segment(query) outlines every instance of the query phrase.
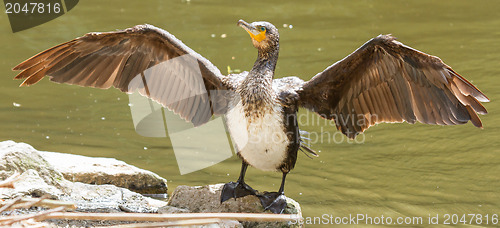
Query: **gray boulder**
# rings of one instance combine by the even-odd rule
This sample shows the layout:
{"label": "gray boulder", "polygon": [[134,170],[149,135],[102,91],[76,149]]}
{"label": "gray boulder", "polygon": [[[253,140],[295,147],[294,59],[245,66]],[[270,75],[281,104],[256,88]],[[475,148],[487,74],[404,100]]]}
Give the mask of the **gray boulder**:
{"label": "gray boulder", "polygon": [[35,171],[44,182],[52,186],[58,186],[64,178],[60,172],[56,171],[54,167],[41,156],[39,152],[29,145],[24,143],[17,143],[13,141],[0,142],[0,178],[5,179],[16,172],[21,173],[31,170]]}
{"label": "gray boulder", "polygon": [[40,152],[41,156],[47,161],[68,180],[75,182],[79,182],[98,185],[109,184],[124,188],[143,194],[163,194],[167,192],[167,180],[152,172],[138,168],[113,158],[107,158],[89,157],[77,155],[53,152]]}
{"label": "gray boulder", "polygon": [[65,179],[62,173],[49,162],[36,150],[28,144],[18,143],[11,141],[0,142],[0,178],[5,179],[15,173],[22,173],[21,178],[14,183],[14,188],[0,188],[0,197],[6,199],[13,198],[19,196],[28,196],[39,197],[43,195],[49,195],[51,199],[56,199],[66,201],[71,201],[77,205],[78,210],[86,211],[115,212],[119,211],[134,212],[156,212],[159,207],[166,205],[166,202],[152,199],[124,188],[117,187],[113,185],[94,185],[77,182],[73,182]]}
{"label": "gray boulder", "polygon": [[[246,196],[241,198],[228,200],[223,203],[220,202],[220,195],[224,184],[214,184],[216,185],[200,186],[193,187],[189,186],[177,186],[168,202],[168,206],[159,209],[160,213],[166,208],[174,207],[186,210],[190,212],[233,212],[256,213],[272,213],[270,212],[265,212],[259,200],[256,196]],[[241,224],[245,227],[300,227],[299,225],[289,222],[242,222]],[[292,199],[287,197],[287,206],[285,209],[284,214],[298,214],[301,218],[302,216],[300,205]],[[186,212],[187,211],[183,211],[179,213]]]}
{"label": "gray boulder", "polygon": [[[147,193],[166,192],[166,180],[151,172],[139,169],[114,159],[94,158],[50,152],[40,152],[27,144],[10,141],[0,142],[0,179],[5,179],[15,173],[22,173],[21,178],[14,183],[14,188],[0,188],[0,198],[7,199],[19,196],[30,196],[39,197],[43,195],[49,195],[51,199],[74,202],[79,211],[96,212],[157,212],[161,213],[214,212],[230,212],[263,213],[263,209],[257,197],[253,196],[248,196],[236,199],[232,199],[220,204],[220,193],[224,184],[211,185],[199,187],[180,186],[175,189],[168,203],[150,198],[129,190],[133,186],[141,186],[140,189],[158,188],[162,190],[148,190]],[[231,220],[227,220],[217,226],[228,227],[300,227],[290,222],[240,222]],[[284,213],[301,215],[300,205],[292,199],[287,198],[288,205]],[[86,221],[74,221],[79,226],[86,226]],[[67,221],[60,220],[62,226],[68,225]],[[118,187],[114,184],[122,186],[127,188]],[[213,227],[209,225],[200,227]]]}

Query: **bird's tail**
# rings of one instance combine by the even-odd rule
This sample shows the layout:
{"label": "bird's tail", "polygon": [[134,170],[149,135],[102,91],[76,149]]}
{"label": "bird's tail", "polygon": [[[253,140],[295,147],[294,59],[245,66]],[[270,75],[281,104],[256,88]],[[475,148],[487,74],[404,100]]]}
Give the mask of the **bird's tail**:
{"label": "bird's tail", "polygon": [[309,147],[311,146],[310,143],[311,139],[307,137],[310,133],[306,131],[300,130],[299,129],[300,139],[300,145],[299,149],[308,157],[312,159],[314,157],[319,157],[319,155],[314,150]]}

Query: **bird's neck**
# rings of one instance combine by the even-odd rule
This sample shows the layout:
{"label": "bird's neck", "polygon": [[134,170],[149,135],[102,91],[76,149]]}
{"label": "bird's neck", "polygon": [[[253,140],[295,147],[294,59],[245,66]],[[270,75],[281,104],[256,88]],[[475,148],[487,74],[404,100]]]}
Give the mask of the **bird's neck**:
{"label": "bird's neck", "polygon": [[255,107],[256,111],[263,107],[273,103],[272,100],[274,92],[272,89],[272,82],[277,61],[279,52],[277,48],[272,50],[264,51],[259,50],[258,57],[253,67],[247,76],[242,83],[239,89],[240,94],[243,102],[246,106],[251,107]]}
{"label": "bird's neck", "polygon": [[267,79],[271,80],[273,79],[279,53],[279,45],[275,46],[277,47],[270,48],[266,50],[264,49],[259,49],[258,52],[258,56],[256,61],[255,62],[253,67],[250,72],[250,75],[266,77]]}

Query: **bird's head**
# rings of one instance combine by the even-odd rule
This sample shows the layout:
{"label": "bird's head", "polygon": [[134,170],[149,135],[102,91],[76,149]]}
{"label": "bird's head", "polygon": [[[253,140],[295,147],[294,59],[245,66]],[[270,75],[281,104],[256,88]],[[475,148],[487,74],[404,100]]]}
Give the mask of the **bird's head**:
{"label": "bird's head", "polygon": [[248,23],[240,19],[237,24],[237,25],[245,29],[249,34],[252,40],[253,45],[260,51],[268,52],[272,50],[277,50],[279,46],[279,35],[278,30],[275,26],[268,22],[256,22]]}

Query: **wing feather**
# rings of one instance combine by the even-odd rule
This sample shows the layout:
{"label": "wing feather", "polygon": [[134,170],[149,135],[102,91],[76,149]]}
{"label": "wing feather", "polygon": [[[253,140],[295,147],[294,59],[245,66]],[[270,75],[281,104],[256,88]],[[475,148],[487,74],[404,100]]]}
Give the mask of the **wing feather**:
{"label": "wing feather", "polygon": [[483,127],[477,114],[487,114],[486,108],[480,103],[490,101],[480,90],[444,63],[437,57],[426,54],[396,41],[394,37],[387,35],[381,35],[369,41],[350,55],[319,73],[303,85],[298,92],[300,105],[313,111],[326,118],[336,120],[337,128],[349,137],[353,138],[371,126],[383,122],[401,122],[405,121],[413,124],[417,121],[428,124],[449,125],[464,124],[470,121],[477,127]]}
{"label": "wing feather", "polygon": [[[213,112],[210,108],[215,104],[209,103],[210,99],[203,100],[203,96],[186,97],[193,94],[185,91],[194,90],[199,91],[199,87],[204,87],[206,91],[232,89],[226,85],[231,82],[231,78],[224,77],[214,65],[167,32],[159,28],[149,25],[139,25],[134,27],[114,32],[96,33],[88,33],[83,36],[45,50],[14,67],[13,70],[21,70],[15,79],[24,79],[22,86],[28,86],[36,83],[46,76],[50,76],[50,80],[55,82],[79,85],[106,89],[113,86],[124,92],[132,92],[136,89],[140,90],[142,95],[147,96],[178,114],[183,118],[197,126],[207,122]],[[188,54],[194,61],[195,66],[178,66],[174,64],[168,65],[173,69],[166,69],[169,67],[157,67],[158,65]],[[179,69],[180,74],[193,71],[199,68],[198,72],[202,74],[200,80],[195,80],[191,78],[173,77],[168,75]],[[147,85],[139,86],[142,79],[132,85],[131,81],[147,71],[154,72],[147,76]]]}

